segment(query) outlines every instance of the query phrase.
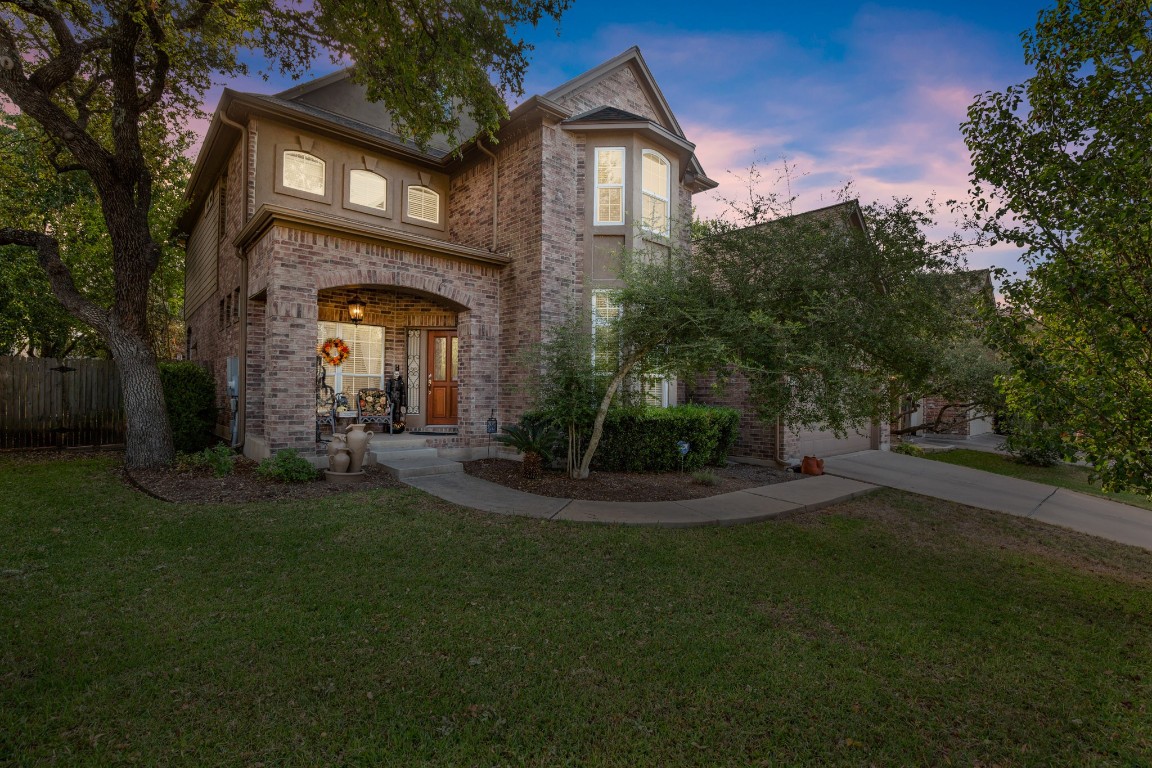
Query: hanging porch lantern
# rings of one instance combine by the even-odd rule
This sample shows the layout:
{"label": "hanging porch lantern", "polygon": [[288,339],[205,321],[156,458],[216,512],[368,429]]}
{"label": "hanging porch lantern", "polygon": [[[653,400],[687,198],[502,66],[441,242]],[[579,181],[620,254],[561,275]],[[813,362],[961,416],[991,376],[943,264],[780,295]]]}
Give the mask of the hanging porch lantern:
{"label": "hanging porch lantern", "polygon": [[353,324],[357,325],[363,322],[366,304],[358,296],[354,296],[348,303],[347,307],[350,320]]}

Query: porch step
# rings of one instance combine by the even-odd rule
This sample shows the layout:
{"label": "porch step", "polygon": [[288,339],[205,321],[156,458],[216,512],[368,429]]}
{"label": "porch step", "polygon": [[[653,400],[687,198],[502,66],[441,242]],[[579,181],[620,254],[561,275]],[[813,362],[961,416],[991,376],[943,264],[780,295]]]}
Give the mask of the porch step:
{"label": "porch step", "polygon": [[462,463],[436,457],[435,450],[431,450],[433,455],[408,458],[395,458],[381,459],[377,456],[378,464],[383,467],[396,478],[402,480],[408,478],[464,472]]}
{"label": "porch step", "polygon": [[406,459],[413,459],[436,458],[438,454],[437,450],[422,444],[409,446],[385,446],[375,447],[372,451],[378,463],[383,463],[391,460]]}

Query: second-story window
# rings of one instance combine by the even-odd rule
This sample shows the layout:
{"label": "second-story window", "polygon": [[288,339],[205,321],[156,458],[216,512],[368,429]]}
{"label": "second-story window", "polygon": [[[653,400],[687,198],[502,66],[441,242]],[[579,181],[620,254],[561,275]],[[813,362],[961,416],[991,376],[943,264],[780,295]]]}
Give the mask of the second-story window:
{"label": "second-story window", "polygon": [[412,219],[438,224],[440,219],[440,194],[428,187],[412,185],[407,188],[407,216]]}
{"label": "second-story window", "polygon": [[348,203],[381,211],[387,210],[387,180],[378,174],[368,170],[350,170],[349,176]]}
{"label": "second-story window", "polygon": [[669,235],[670,213],[670,164],[662,155],[651,150],[645,150],[643,154],[642,171],[643,215],[643,227],[651,232],[665,236]]}
{"label": "second-story window", "polygon": [[595,225],[624,224],[625,148],[597,148],[595,152]]}
{"label": "second-story window", "polygon": [[305,152],[294,150],[287,150],[283,153],[282,172],[282,185],[287,188],[300,191],[319,196],[326,195],[326,163],[318,157]]}

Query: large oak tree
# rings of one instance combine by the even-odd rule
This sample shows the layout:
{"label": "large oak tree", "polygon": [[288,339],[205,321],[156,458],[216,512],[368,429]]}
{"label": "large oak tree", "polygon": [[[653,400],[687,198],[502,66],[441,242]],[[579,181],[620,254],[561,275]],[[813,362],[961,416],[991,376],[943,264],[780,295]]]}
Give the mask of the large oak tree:
{"label": "large oak tree", "polygon": [[445,0],[320,0],[310,3],[270,0],[125,0],[96,3],[41,0],[5,0],[0,3],[0,91],[22,115],[36,122],[52,145],[51,156],[57,173],[84,175],[97,194],[107,234],[113,284],[111,299],[103,302],[85,292],[61,256],[60,242],[51,228],[0,218],[0,244],[33,248],[57,299],[68,311],[100,334],[116,361],[121,376],[127,420],[127,464],[135,468],[169,462],[173,451],[148,321],[148,288],[161,261],[166,233],[154,231],[149,215],[156,197],[157,169],[171,156],[172,136],[180,136],[213,81],[247,73],[246,52],[251,51],[281,71],[300,76],[322,52],[357,63],[357,78],[367,86],[370,97],[382,101],[418,142],[438,133],[456,134],[464,111],[485,132],[492,133],[506,113],[505,96],[519,93],[530,47],[515,36],[515,27],[548,18],[558,19],[569,0],[482,0],[464,3]]}

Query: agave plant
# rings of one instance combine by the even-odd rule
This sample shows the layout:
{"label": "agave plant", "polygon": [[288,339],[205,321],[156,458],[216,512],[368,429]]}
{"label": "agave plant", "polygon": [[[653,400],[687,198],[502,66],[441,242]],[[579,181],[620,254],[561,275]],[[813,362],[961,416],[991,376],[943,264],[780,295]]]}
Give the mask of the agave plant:
{"label": "agave plant", "polygon": [[533,479],[541,477],[544,461],[550,461],[559,436],[558,432],[550,426],[538,423],[534,424],[504,426],[503,430],[506,434],[495,436],[495,440],[516,450],[523,455],[522,472],[524,477]]}

